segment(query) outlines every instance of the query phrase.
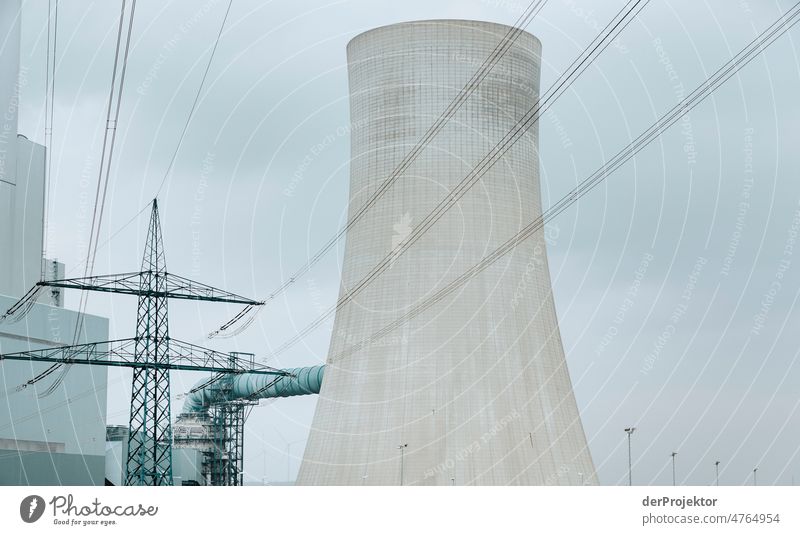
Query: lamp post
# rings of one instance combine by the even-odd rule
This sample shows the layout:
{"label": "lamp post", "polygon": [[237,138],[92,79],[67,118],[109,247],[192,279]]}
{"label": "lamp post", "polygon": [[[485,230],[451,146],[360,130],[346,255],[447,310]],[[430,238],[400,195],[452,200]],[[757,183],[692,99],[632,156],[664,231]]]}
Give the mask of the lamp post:
{"label": "lamp post", "polygon": [[716,486],[719,486],[719,468],[720,462],[718,459],[715,463],[716,477]]}
{"label": "lamp post", "polygon": [[407,449],[408,443],[399,445],[397,446],[400,451],[400,486],[404,486],[404,451],[406,447]]}
{"label": "lamp post", "polygon": [[676,475],[675,464],[677,453],[678,452],[673,452],[671,453],[672,461],[672,474],[673,486],[676,486]]}
{"label": "lamp post", "polygon": [[636,429],[635,427],[631,427],[623,429],[627,433],[628,445],[628,454],[629,476],[629,486],[632,486],[632,470],[631,447],[631,436]]}
{"label": "lamp post", "polygon": [[[291,452],[292,446],[296,444],[304,441],[306,439],[300,439],[292,441],[287,441],[285,437],[276,429],[274,430],[284,444],[286,448],[286,457],[287,467],[286,482],[290,481],[291,473],[291,459],[292,461]],[[266,450],[265,452],[265,472],[266,470]]]}
{"label": "lamp post", "polygon": [[290,481],[291,469],[291,460],[292,462],[291,450],[292,446],[298,443],[303,442],[303,439],[301,439],[286,443],[287,450],[286,448],[287,456],[287,482]]}
{"label": "lamp post", "polygon": [[757,486],[757,472],[758,468],[756,466],[753,471],[753,485],[756,486]]}

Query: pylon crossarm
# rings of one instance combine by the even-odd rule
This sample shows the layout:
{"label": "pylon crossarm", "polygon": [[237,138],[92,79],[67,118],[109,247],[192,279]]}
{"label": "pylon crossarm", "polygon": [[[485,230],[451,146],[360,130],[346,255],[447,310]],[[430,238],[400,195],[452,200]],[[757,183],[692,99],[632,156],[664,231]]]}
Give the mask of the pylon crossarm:
{"label": "pylon crossarm", "polygon": [[264,304],[264,302],[251,299],[182,277],[171,273],[166,273],[168,297],[172,298],[193,299],[206,301],[230,303],[259,306]]}
{"label": "pylon crossarm", "polygon": [[98,366],[211,372],[230,374],[247,373],[284,376],[287,372],[266,366],[253,363],[241,358],[175,340],[170,341],[170,356],[166,362],[149,362],[135,359],[136,338],[125,339],[43,349],[4,354],[0,354],[0,362],[6,360],[67,364],[100,365]]}
{"label": "pylon crossarm", "polygon": [[42,288],[36,284],[21,298],[8,309],[0,318],[0,323],[10,318],[13,323],[23,318],[36,302],[37,299]]}
{"label": "pylon crossarm", "polygon": [[[254,355],[239,353],[224,353],[186,342],[170,338],[170,351],[171,359],[178,358],[192,363],[197,366],[206,366],[224,373],[230,373],[223,369],[234,369],[234,373],[256,373],[269,375],[286,376],[291,375],[286,371],[255,363]],[[248,355],[248,359],[238,355]]]}
{"label": "pylon crossarm", "polygon": [[42,286],[106,292],[135,294],[138,290],[140,283],[140,272],[131,272],[119,274],[104,275],[76,278],[53,280],[38,281],[37,286]]}
{"label": "pylon crossarm", "polygon": [[150,273],[146,271],[46,281],[37,282],[38,287],[53,287],[134,295],[148,297],[162,297],[172,299],[181,299],[242,304],[255,306],[262,305],[263,301],[258,301],[229,292],[170,273],[162,273],[166,283],[154,287],[150,284],[142,288],[141,277]]}

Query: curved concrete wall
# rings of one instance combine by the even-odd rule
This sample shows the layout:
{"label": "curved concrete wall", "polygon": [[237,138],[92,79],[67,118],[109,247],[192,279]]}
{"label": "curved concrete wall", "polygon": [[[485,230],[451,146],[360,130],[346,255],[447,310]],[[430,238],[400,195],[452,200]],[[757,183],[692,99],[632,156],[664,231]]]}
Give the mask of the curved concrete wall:
{"label": "curved concrete wall", "polygon": [[[429,231],[336,316],[324,380],[298,484],[515,484],[577,484],[596,480],[564,358],[552,296],[543,236],[532,238],[451,295],[390,334],[356,351],[348,350],[451,282],[541,213],[537,151],[538,129],[533,128]],[[403,23],[371,30],[354,38],[348,46],[352,141],[350,214],[355,213],[421,137],[509,30],[506,26],[481,22],[447,20]],[[404,175],[348,234],[340,294],[344,294],[399,244],[468,173],[535,103],[539,93],[540,41],[526,32]]]}

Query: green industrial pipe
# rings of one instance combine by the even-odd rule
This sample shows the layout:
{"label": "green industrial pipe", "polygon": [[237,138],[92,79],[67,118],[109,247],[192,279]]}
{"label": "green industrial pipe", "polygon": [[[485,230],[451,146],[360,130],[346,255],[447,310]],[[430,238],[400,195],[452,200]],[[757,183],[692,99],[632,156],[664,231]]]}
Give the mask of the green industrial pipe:
{"label": "green industrial pipe", "polygon": [[[182,413],[195,413],[207,411],[211,404],[216,403],[246,399],[261,399],[307,395],[319,393],[324,373],[324,364],[310,367],[285,369],[290,375],[277,378],[273,376],[244,373],[233,376],[230,390],[226,395],[225,399],[219,399],[220,391],[218,384],[208,385],[188,394],[184,403]],[[201,385],[209,381],[205,380],[197,384]]]}

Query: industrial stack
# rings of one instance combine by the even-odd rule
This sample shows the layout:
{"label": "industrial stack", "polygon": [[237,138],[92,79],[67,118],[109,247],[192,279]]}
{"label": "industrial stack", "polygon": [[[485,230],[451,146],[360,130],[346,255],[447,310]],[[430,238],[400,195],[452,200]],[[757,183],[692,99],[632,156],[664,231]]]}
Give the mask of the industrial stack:
{"label": "industrial stack", "polygon": [[[348,229],[340,294],[323,384],[297,483],[309,485],[418,485],[595,484],[597,480],[566,366],[552,294],[544,241],[541,232],[437,302],[427,301],[541,214],[536,127],[530,129],[462,198],[423,233],[415,232],[426,218],[538,101],[541,44],[533,35],[522,32],[471,95],[358,223]],[[352,132],[349,216],[351,220],[382,185],[484,63],[513,31],[507,25],[459,20],[407,22],[375,29],[355,37],[347,47]],[[388,267],[374,277],[374,267],[388,257]]]}

